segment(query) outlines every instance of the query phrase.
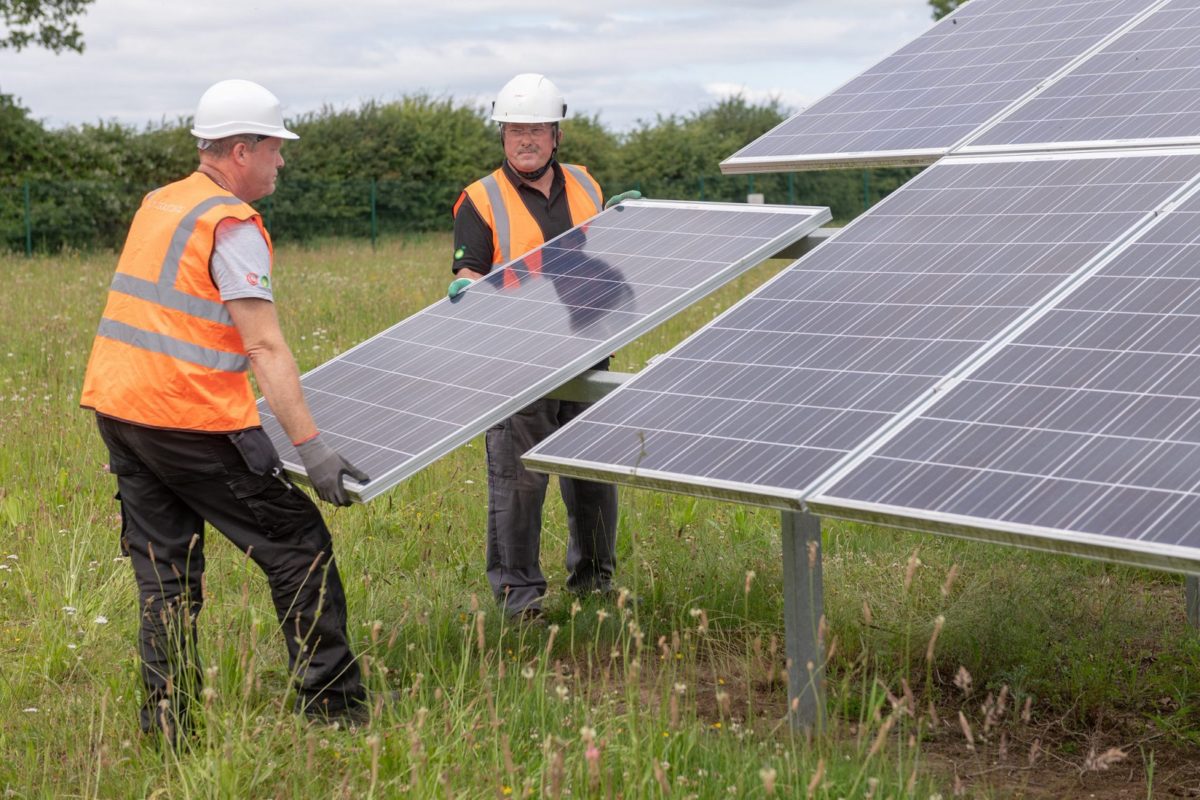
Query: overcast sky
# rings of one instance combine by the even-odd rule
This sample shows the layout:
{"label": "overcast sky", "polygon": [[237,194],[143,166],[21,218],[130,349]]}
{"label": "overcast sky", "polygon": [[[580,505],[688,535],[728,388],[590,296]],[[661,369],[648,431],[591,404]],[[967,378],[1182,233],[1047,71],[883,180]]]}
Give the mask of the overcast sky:
{"label": "overcast sky", "polygon": [[583,2],[535,0],[369,0],[264,2],[260,0],[95,0],[83,19],[85,54],[0,50],[0,92],[15,95],[34,117],[51,126],[113,120],[139,125],[190,115],[202,90],[217,80],[236,76],[261,82],[280,97],[289,116],[330,106],[347,109],[367,99],[387,100],[420,92],[482,106],[516,72],[545,72],[564,91],[571,111],[597,115],[610,129],[625,130],[660,113],[689,114],[737,91],[755,102],[775,95],[795,110],[812,103],[933,24],[927,0],[672,0]]}

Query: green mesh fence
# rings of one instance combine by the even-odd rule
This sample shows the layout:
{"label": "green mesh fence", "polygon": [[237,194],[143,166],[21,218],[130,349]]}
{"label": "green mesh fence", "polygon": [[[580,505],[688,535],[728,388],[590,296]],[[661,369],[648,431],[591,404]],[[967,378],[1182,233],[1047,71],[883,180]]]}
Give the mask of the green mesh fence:
{"label": "green mesh fence", "polygon": [[[302,241],[325,237],[371,238],[397,233],[451,229],[451,209],[463,186],[459,185],[371,178],[340,180],[289,179],[283,175],[274,194],[256,203],[275,242]],[[0,241],[10,252],[52,252],[64,249],[119,249],[142,197],[154,187],[113,181],[16,181],[0,184]],[[606,196],[636,188],[649,198],[744,202],[752,195],[761,195],[766,203],[830,206],[836,222],[845,223],[916,174],[911,170],[881,169],[877,170],[848,170],[776,175],[744,175],[658,176],[648,179],[608,180],[604,188]]]}

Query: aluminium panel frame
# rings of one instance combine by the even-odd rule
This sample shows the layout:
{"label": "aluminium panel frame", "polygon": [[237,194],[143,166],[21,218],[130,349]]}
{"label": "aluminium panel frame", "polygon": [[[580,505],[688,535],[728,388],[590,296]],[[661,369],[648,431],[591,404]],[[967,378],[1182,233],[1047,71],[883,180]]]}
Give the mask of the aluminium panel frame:
{"label": "aluminium panel frame", "polygon": [[1152,151],[1158,149],[1167,150],[1200,146],[1200,135],[1199,136],[1136,139],[1088,140],[1055,142],[979,145],[967,144],[955,150],[954,156],[1016,155],[1025,154],[1083,152],[1098,152],[1120,150]]}
{"label": "aluminium panel frame", "polygon": [[820,516],[943,535],[989,543],[1015,546],[1020,548],[1192,575],[1200,572],[1200,549],[1110,536],[1072,531],[930,511],[816,495],[806,502],[809,511]]}
{"label": "aluminium panel frame", "polygon": [[904,150],[828,153],[751,157],[730,157],[720,163],[721,173],[727,175],[750,174],[843,169],[859,167],[922,167],[931,165],[950,152],[951,147],[940,147]]}

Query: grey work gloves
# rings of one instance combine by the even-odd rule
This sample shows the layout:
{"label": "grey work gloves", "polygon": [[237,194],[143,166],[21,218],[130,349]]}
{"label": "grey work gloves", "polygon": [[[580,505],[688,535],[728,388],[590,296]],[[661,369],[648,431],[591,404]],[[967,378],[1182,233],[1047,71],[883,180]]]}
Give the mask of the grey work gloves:
{"label": "grey work gloves", "polygon": [[451,299],[456,297],[468,286],[473,282],[471,279],[465,278],[457,278],[448,285],[447,296]]}
{"label": "grey work gloves", "polygon": [[643,196],[641,192],[637,190],[630,190],[610,197],[605,203],[603,209],[607,209],[620,203],[626,200],[630,200],[641,199]]}
{"label": "grey work gloves", "polygon": [[369,476],[349,463],[322,439],[320,434],[296,446],[310,481],[320,499],[338,506],[350,506],[351,500],[343,484],[343,476],[347,474],[362,484],[369,480]]}

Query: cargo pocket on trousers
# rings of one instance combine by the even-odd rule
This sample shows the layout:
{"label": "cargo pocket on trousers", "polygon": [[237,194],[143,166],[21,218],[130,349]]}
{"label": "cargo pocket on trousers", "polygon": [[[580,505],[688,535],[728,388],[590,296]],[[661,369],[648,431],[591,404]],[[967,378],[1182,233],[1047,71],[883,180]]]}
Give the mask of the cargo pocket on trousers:
{"label": "cargo pocket on trousers", "polygon": [[517,460],[510,427],[507,421],[486,430],[485,443],[487,455],[487,469],[489,479],[513,480],[518,476]]}
{"label": "cargo pocket on trousers", "polygon": [[[110,451],[109,458],[108,471],[120,482],[121,476],[127,476],[146,471],[144,466],[138,461]],[[130,524],[125,504],[120,490],[112,498],[117,501],[120,520],[119,549],[122,557],[129,557],[129,536]]]}
{"label": "cargo pocket on trousers", "polygon": [[259,526],[267,537],[276,538],[305,530],[312,524],[313,515],[319,515],[312,501],[300,490],[289,485],[279,476],[248,474],[233,478],[229,485],[234,494],[248,509]]}
{"label": "cargo pocket on trousers", "polygon": [[256,475],[265,475],[282,474],[282,462],[268,435],[262,428],[253,428],[228,435],[229,439],[241,456],[248,469]]}

